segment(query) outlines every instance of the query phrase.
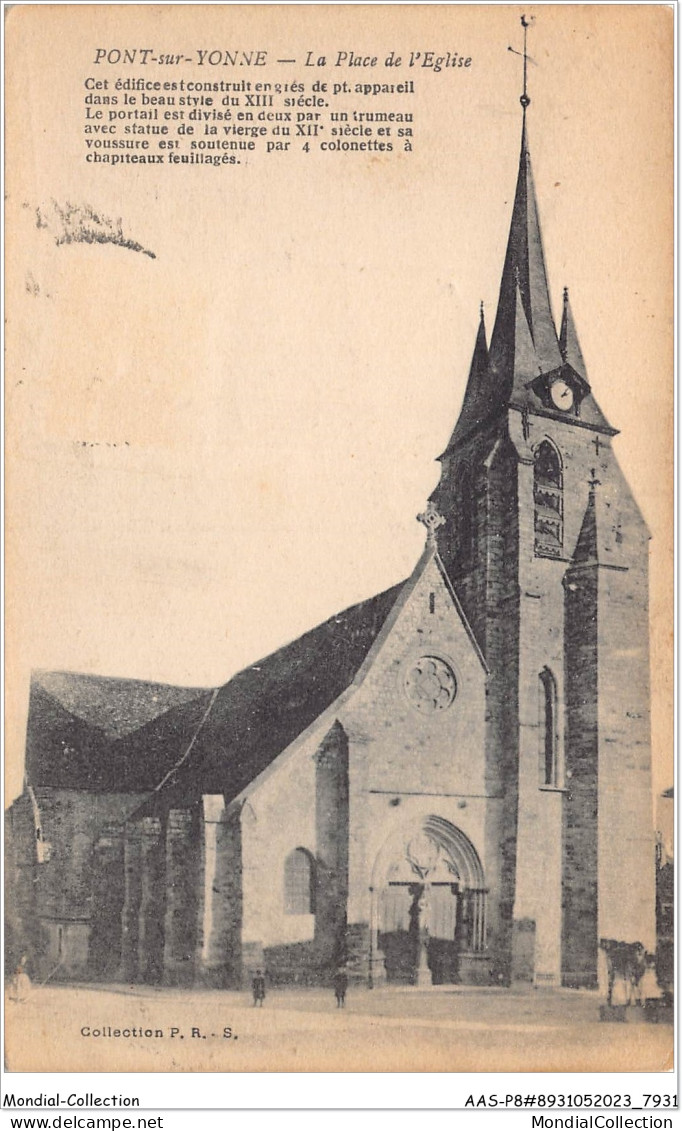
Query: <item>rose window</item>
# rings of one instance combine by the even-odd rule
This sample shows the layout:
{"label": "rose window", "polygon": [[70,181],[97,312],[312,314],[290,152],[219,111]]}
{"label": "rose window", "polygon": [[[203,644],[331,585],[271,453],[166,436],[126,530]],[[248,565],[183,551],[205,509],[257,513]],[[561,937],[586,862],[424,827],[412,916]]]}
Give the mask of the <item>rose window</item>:
{"label": "rose window", "polygon": [[405,678],[405,689],[409,700],[417,710],[427,713],[433,713],[447,709],[454,700],[457,689],[455,674],[447,663],[438,657],[425,656],[410,666]]}

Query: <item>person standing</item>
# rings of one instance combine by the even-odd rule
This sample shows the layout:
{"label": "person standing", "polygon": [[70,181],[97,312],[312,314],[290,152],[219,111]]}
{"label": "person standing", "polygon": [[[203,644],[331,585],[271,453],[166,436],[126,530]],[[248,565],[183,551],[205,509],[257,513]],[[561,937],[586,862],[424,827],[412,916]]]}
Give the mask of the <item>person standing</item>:
{"label": "person standing", "polygon": [[253,1003],[255,1007],[262,1007],[265,996],[265,979],[261,970],[259,968],[252,980]]}
{"label": "person standing", "polygon": [[345,1008],[345,1000],[348,984],[348,978],[345,969],[339,969],[336,973],[334,979],[334,991],[338,1008]]}

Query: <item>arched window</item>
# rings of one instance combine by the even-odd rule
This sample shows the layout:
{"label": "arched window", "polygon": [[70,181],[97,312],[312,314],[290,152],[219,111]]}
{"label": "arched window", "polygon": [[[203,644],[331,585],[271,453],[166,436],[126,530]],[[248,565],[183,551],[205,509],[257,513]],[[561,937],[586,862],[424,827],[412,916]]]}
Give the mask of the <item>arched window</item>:
{"label": "arched window", "polygon": [[299,847],[293,851],[286,857],[284,865],[284,910],[286,914],[302,915],[315,913],[315,871],[313,858],[307,850]]}
{"label": "arched window", "polygon": [[559,786],[557,715],[557,691],[555,678],[549,668],[544,668],[539,677],[540,721],[540,782],[546,786]]}
{"label": "arched window", "polygon": [[536,448],[534,456],[534,497],[535,519],[535,554],[546,556],[561,556],[563,548],[563,485],[560,455],[552,444],[545,440]]}

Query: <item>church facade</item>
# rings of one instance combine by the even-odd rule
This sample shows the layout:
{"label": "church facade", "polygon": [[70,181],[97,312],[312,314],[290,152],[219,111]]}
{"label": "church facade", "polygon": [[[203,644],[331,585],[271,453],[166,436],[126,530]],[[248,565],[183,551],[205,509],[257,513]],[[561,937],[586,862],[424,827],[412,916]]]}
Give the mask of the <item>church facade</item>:
{"label": "church facade", "polygon": [[410,579],[342,613],[215,689],[191,689],[57,672],[33,675],[28,723],[25,791],[8,812],[7,862],[10,947],[28,955],[37,977],[239,987],[261,968],[272,983],[327,983],[340,965],[367,984],[507,984],[518,979],[551,986],[597,987],[600,937],[655,945],[655,864],[650,772],[648,609],[648,531],[612,450],[616,432],[598,407],[583,358],[566,291],[558,334],[550,301],[529,151],[524,94],[520,163],[497,312],[489,343],[481,314],[463,407],[441,462],[441,480],[423,511],[426,547]]}

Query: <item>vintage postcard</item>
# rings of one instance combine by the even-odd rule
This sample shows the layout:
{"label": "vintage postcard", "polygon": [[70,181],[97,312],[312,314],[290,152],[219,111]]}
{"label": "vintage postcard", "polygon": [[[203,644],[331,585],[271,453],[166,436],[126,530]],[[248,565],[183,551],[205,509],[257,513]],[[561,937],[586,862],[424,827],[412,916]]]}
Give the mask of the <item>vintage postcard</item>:
{"label": "vintage postcard", "polygon": [[672,345],[673,9],[663,5],[17,5],[6,11],[7,275],[6,1064],[14,1072],[313,1071],[664,1071],[672,1066]]}

